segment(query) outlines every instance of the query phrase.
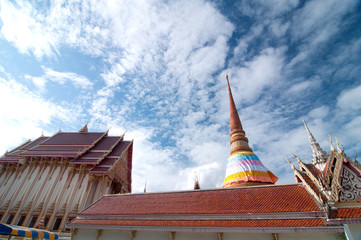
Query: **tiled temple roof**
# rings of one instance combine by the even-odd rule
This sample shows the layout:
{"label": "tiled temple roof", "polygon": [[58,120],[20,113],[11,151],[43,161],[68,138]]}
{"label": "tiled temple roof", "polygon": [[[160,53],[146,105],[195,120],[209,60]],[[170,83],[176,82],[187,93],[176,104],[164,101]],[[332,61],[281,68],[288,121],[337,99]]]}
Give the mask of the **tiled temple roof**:
{"label": "tiled temple roof", "polygon": [[[95,167],[90,171],[94,174],[108,174],[110,169],[116,160],[120,159],[123,153],[128,147],[132,145],[132,141],[123,141],[124,135],[120,136],[107,136],[107,132],[59,132],[50,137],[42,136],[33,141],[30,140],[11,151],[0,157],[0,164],[4,164],[8,163],[12,164],[21,163],[21,161],[27,158],[39,158],[43,157],[50,158],[66,158],[70,160],[70,164],[91,165]],[[130,162],[127,164],[131,164],[131,159],[126,159]],[[127,167],[131,170],[131,165]]]}
{"label": "tiled temple roof", "polygon": [[[220,189],[188,191],[155,193],[126,194],[116,195],[107,195],[79,214],[68,226],[76,228],[119,229],[137,229],[160,230],[165,227],[190,229],[205,228],[223,228],[227,229],[236,228],[283,228],[328,227],[325,222],[327,215],[315,202],[311,196],[301,184],[291,184],[289,185],[275,185]],[[336,231],[343,230],[336,227]]]}
{"label": "tiled temple roof", "polygon": [[295,184],[291,185],[281,185],[257,187],[249,187],[230,189],[224,189],[172,192],[136,194],[114,195],[110,195],[104,196],[102,200],[85,210],[82,214],[100,214],[104,215],[109,214],[143,214],[212,214],[257,213],[291,212],[314,211],[320,211],[320,209],[305,189],[300,185]]}

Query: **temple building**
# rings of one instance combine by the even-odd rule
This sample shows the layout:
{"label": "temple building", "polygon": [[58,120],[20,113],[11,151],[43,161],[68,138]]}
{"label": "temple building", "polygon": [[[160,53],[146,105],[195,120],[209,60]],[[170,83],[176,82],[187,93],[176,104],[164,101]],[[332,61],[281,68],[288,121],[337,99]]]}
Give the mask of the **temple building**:
{"label": "temple building", "polygon": [[108,132],[89,132],[86,124],[79,132],[58,132],[51,137],[41,136],[33,141],[29,140],[11,151],[4,154],[0,159],[0,215],[1,223],[48,230],[59,233],[65,233],[70,231],[65,225],[79,213],[106,194],[130,193],[131,189],[132,153],[133,142],[123,140],[124,136],[108,136]]}
{"label": "temple building", "polygon": [[351,160],[341,149],[336,150],[331,146],[331,151],[328,155],[322,150],[306,126],[314,157],[311,164],[304,163],[296,157],[301,168],[297,169],[290,161],[297,183],[280,185],[275,184],[278,178],[264,166],[249,146],[234,103],[230,87],[228,82],[231,114],[231,153],[228,159],[225,181],[221,189],[200,189],[199,182],[195,183],[194,190],[169,192],[126,194],[108,194],[81,212],[66,226],[72,229],[72,239],[91,239],[98,240],[125,239],[129,240],[146,239],[166,239],[173,240],[204,239],[225,240],[258,239],[282,240],[291,239],[350,239],[361,239],[361,168],[356,160]]}

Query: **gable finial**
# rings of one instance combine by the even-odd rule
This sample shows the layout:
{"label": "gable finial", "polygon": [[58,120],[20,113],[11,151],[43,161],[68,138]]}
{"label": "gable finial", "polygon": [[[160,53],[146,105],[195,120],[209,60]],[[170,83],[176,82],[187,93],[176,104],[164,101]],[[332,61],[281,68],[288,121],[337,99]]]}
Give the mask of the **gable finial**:
{"label": "gable finial", "polygon": [[88,131],[88,126],[87,128],[88,122],[88,120],[85,125],[79,130],[79,133],[87,133]]}
{"label": "gable finial", "polygon": [[194,183],[194,190],[202,189],[200,187],[199,179],[199,176],[195,170]]}
{"label": "gable finial", "polygon": [[291,153],[296,159],[299,164],[301,163],[301,161],[295,154]]}
{"label": "gable finial", "polygon": [[342,153],[343,151],[340,149],[339,144],[337,137],[334,138],[336,139],[337,151],[338,153]]}
{"label": "gable finial", "polygon": [[331,135],[329,135],[330,143],[330,148],[331,152],[335,152],[335,149],[332,144],[332,140]]}
{"label": "gable finial", "polygon": [[295,168],[292,162],[288,159],[286,155],[285,156],[285,157],[288,163],[290,164],[292,169],[295,170]]}

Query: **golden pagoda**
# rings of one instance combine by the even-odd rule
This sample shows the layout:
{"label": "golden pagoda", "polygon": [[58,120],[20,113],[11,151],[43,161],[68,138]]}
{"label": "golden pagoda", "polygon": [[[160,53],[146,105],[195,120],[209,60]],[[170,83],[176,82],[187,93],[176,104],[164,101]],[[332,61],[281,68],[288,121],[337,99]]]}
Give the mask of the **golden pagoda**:
{"label": "golden pagoda", "polygon": [[248,145],[248,139],[245,135],[233,98],[229,82],[228,75],[226,76],[229,94],[230,108],[230,122],[231,134],[230,132],[231,140],[230,139],[231,151],[227,163],[226,176],[224,181],[223,188],[239,187],[244,186],[255,185],[274,184],[278,179],[275,175],[264,166],[257,156]]}

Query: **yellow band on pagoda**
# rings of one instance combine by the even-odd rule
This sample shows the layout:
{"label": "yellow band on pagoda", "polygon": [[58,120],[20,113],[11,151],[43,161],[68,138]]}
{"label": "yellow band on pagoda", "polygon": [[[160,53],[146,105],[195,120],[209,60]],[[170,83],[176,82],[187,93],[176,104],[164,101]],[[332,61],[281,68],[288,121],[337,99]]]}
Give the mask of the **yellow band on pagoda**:
{"label": "yellow band on pagoda", "polygon": [[249,151],[241,151],[234,153],[228,156],[230,157],[236,155],[255,155],[253,152]]}

